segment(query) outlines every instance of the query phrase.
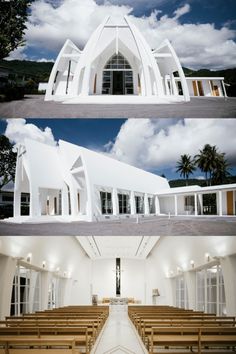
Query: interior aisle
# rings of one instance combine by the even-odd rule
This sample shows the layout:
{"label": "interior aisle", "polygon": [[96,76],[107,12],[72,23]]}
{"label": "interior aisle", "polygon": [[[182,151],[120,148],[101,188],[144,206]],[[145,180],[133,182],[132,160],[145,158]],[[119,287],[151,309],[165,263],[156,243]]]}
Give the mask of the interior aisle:
{"label": "interior aisle", "polygon": [[133,325],[129,319],[127,311],[127,305],[111,305],[110,308],[110,312],[108,320],[93,349],[90,354],[146,354],[148,353],[138,335]]}

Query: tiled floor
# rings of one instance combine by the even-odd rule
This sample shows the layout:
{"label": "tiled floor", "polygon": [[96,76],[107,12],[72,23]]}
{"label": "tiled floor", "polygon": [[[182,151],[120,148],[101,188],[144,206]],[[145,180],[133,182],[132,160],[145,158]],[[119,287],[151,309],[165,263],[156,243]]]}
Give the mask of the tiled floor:
{"label": "tiled floor", "polygon": [[148,353],[142,343],[131,322],[128,317],[127,310],[127,306],[118,305],[110,306],[110,315],[107,322],[92,351],[91,354],[144,354]]}

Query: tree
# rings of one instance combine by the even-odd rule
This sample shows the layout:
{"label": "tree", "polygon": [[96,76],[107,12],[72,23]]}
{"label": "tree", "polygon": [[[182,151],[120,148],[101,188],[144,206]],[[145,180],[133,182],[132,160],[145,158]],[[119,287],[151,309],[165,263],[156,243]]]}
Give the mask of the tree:
{"label": "tree", "polygon": [[24,45],[25,41],[23,40],[24,32],[26,28],[26,23],[28,12],[29,7],[33,0],[0,0],[0,11],[1,15],[0,20],[0,59],[7,57],[9,53],[18,47]]}
{"label": "tree", "polygon": [[224,153],[220,153],[215,145],[211,146],[210,144],[206,144],[203,149],[198,152],[200,153],[195,156],[195,162],[197,166],[201,171],[205,173],[206,180],[207,184],[211,185],[213,180],[215,184],[217,180],[222,180],[223,178],[228,176],[228,164],[226,160],[225,159],[225,155]]}
{"label": "tree", "polygon": [[229,164],[227,160],[225,158],[225,153],[220,153],[222,154],[218,154],[218,162],[217,166],[212,175],[212,183],[215,184],[220,184],[224,183],[225,179],[226,179],[232,175],[229,172]]}
{"label": "tree", "polygon": [[13,145],[12,145],[7,137],[1,134],[0,139],[0,190],[7,184],[12,181],[13,181],[15,176],[16,160],[16,155],[17,155],[13,150]]}
{"label": "tree", "polygon": [[180,172],[180,176],[183,176],[186,180],[186,185],[188,185],[188,183],[189,175],[192,174],[195,169],[196,169],[194,160],[192,159],[190,155],[184,154],[185,155],[181,155],[180,159],[177,163],[176,168],[176,172]]}

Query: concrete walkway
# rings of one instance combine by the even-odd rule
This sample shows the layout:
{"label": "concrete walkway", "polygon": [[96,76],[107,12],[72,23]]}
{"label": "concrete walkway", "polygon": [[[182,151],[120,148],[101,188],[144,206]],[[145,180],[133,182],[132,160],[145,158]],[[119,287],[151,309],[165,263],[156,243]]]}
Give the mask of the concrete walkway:
{"label": "concrete walkway", "polygon": [[110,308],[110,313],[104,329],[95,344],[94,348],[92,349],[91,354],[148,354],[148,352],[143,345],[139,336],[134,327],[129,319],[127,312],[127,305],[111,305]]}
{"label": "concrete walkway", "polygon": [[110,220],[95,222],[85,222],[81,221],[75,222],[57,222],[59,221],[44,223],[22,223],[22,224],[0,221],[0,235],[5,236],[29,235],[62,236],[70,235],[71,236],[88,236],[86,235],[106,236],[191,236],[199,235],[200,236],[211,235],[215,236],[230,235],[236,236],[236,217],[212,217],[200,216],[196,217],[188,216],[179,216],[170,218],[163,216],[141,218],[137,224],[137,220],[133,218],[118,220]]}
{"label": "concrete walkway", "polygon": [[0,103],[0,118],[236,118],[236,98],[229,98],[226,100],[223,98],[210,98],[206,97],[200,98],[193,97],[190,102],[184,103],[183,102],[168,104],[118,104],[92,104],[88,103],[74,104],[64,104],[56,102],[45,102],[43,95],[32,95],[26,97],[24,100]]}

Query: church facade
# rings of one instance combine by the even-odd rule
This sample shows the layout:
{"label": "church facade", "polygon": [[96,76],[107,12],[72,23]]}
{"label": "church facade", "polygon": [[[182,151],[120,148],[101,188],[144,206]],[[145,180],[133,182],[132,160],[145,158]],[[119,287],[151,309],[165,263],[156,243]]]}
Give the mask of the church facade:
{"label": "church facade", "polygon": [[80,103],[87,97],[92,102],[106,102],[112,96],[120,97],[120,103],[126,96],[126,100],[140,97],[137,102],[148,99],[153,103],[162,103],[185,102],[189,101],[191,96],[226,96],[224,77],[214,78],[186,78],[178,57],[171,43],[167,39],[156,48],[151,49],[145,38],[127,16],[118,21],[108,16],[93,33],[82,52],[69,38],[64,44],[54,64],[47,86],[45,98],[46,102],[52,100],[67,103]]}

